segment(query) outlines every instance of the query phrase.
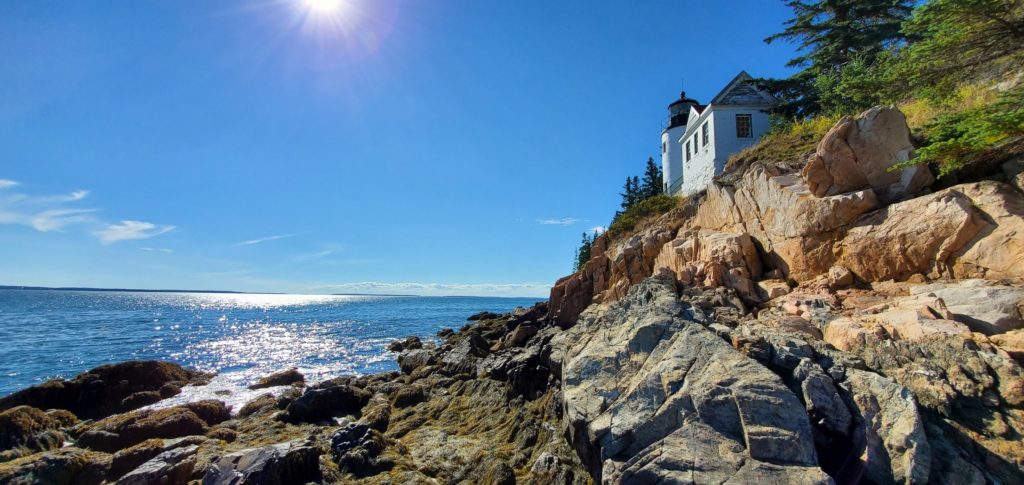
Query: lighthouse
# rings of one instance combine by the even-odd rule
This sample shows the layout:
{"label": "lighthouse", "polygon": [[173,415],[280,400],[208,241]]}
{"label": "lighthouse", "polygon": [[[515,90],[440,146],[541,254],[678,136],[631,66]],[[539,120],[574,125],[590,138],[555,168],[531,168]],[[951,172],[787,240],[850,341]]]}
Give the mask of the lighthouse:
{"label": "lighthouse", "polygon": [[681,185],[683,181],[683,160],[682,147],[678,142],[679,138],[686,132],[688,118],[690,113],[691,107],[700,105],[697,101],[686,97],[686,93],[682,90],[679,99],[668,105],[669,117],[661,136],[661,150],[664,191],[668,195],[676,192],[675,188]]}

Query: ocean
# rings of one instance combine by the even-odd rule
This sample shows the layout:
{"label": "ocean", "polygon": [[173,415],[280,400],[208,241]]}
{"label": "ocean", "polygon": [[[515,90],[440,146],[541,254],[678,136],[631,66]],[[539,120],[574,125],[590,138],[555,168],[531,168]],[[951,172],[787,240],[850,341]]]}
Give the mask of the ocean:
{"label": "ocean", "polygon": [[55,377],[69,378],[101,364],[141,359],[160,359],[219,375],[205,388],[188,389],[176,401],[215,397],[236,405],[254,396],[244,387],[266,374],[296,366],[311,383],[336,376],[396,370],[395,355],[385,349],[390,341],[410,335],[432,340],[441,328],[459,329],[470,315],[482,311],[507,312],[518,306],[531,307],[539,298],[355,296],[271,294],[118,292],[103,291],[23,290],[0,290],[0,397]]}

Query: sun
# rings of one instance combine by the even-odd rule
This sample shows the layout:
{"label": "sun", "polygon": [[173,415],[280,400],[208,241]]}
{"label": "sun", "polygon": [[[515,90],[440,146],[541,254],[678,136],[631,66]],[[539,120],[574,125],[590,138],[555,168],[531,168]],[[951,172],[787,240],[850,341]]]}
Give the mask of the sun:
{"label": "sun", "polygon": [[303,5],[311,15],[324,16],[336,16],[343,13],[347,6],[347,0],[301,0]]}

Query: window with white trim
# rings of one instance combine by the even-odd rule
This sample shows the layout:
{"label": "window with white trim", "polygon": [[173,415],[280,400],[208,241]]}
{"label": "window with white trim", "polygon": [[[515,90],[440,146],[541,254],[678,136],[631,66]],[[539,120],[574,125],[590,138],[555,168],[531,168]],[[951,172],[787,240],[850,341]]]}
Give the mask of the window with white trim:
{"label": "window with white trim", "polygon": [[707,146],[709,142],[709,133],[708,122],[705,122],[702,126],[701,130],[703,141],[703,146]]}
{"label": "window with white trim", "polygon": [[737,138],[752,138],[752,114],[735,114],[736,124],[736,134]]}

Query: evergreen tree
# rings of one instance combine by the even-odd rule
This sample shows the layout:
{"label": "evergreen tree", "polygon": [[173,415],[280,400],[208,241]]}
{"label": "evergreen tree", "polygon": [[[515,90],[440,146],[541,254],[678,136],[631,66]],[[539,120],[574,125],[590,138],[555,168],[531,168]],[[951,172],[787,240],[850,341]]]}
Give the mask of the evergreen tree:
{"label": "evergreen tree", "polygon": [[789,116],[804,117],[816,114],[821,111],[817,79],[822,76],[830,76],[855,59],[871,65],[876,57],[891,47],[905,41],[906,37],[901,31],[901,24],[909,15],[915,2],[910,0],[786,0],[786,5],[793,9],[794,17],[786,21],[784,31],[764,39],[768,44],[779,39],[797,43],[802,54],[788,62],[788,67],[803,67],[801,71],[789,78],[761,80],[763,86],[785,101],[777,110]]}
{"label": "evergreen tree", "polygon": [[627,177],[624,187],[624,192],[619,194],[622,198],[620,205],[624,212],[630,209],[638,199],[637,194],[638,190],[637,177]]}
{"label": "evergreen tree", "polygon": [[582,235],[580,246],[577,251],[574,263],[574,271],[578,272],[583,268],[590,259],[594,239],[596,236],[590,237],[586,231]]}
{"label": "evergreen tree", "polygon": [[660,166],[654,163],[652,156],[648,158],[646,165],[646,169],[642,181],[642,185],[640,190],[642,199],[644,199],[659,195],[663,193],[662,176],[662,172]]}
{"label": "evergreen tree", "polygon": [[638,176],[632,176],[632,182],[633,190],[632,199],[630,203],[630,207],[634,206],[636,203],[640,202],[643,198],[641,192],[641,188],[639,178]]}
{"label": "evergreen tree", "polygon": [[939,99],[955,94],[957,85],[981,78],[997,79],[1004,74],[1018,72],[1024,60],[1024,0],[931,0],[919,6],[904,26],[904,31],[916,40],[904,52],[902,62],[895,77],[907,79],[913,94]]}

